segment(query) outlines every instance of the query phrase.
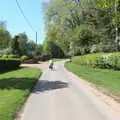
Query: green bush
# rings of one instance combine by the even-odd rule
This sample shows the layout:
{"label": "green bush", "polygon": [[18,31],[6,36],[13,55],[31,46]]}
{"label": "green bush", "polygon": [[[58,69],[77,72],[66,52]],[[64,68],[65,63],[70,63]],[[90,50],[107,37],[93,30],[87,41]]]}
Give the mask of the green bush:
{"label": "green bush", "polygon": [[[72,61],[76,64],[83,65],[90,66],[94,67],[96,64],[98,57],[102,55],[103,53],[96,53],[94,54],[90,54],[82,56],[74,57]],[[105,54],[106,53],[104,53],[104,54]]]}
{"label": "green bush", "polygon": [[95,53],[97,54],[92,54],[76,57],[74,57],[72,61],[76,64],[83,66],[87,66],[97,68],[109,69],[120,70],[120,53]]}
{"label": "green bush", "polygon": [[2,59],[7,58],[12,58],[10,59],[14,58],[17,58],[17,56],[13,54],[8,54],[10,55],[4,54],[0,54],[0,58],[4,58]]}
{"label": "green bush", "polygon": [[2,56],[3,59],[8,58],[8,55],[5,54],[3,55]]}
{"label": "green bush", "polygon": [[17,58],[17,56],[13,54],[9,54],[8,57],[9,58]]}
{"label": "green bush", "polygon": [[0,59],[0,71],[9,70],[18,68],[21,63],[22,62],[18,59],[10,59],[6,58],[8,59]]}
{"label": "green bush", "polygon": [[22,62],[23,62],[28,59],[28,56],[21,56],[20,58]]}
{"label": "green bush", "polygon": [[103,55],[98,58],[96,63],[96,67],[109,69],[120,70],[120,54],[116,54],[118,53],[114,54],[116,53],[113,54]]}

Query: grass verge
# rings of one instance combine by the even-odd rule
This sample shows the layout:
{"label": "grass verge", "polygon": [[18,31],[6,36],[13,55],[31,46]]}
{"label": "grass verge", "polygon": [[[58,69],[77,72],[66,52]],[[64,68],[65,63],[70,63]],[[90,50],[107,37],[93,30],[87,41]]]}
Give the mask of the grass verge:
{"label": "grass verge", "polygon": [[29,94],[31,90],[34,86],[37,81],[38,78],[42,72],[38,69],[34,68],[23,68],[13,71],[1,74],[0,75],[0,120],[13,120],[16,114],[24,103]]}
{"label": "grass verge", "polygon": [[98,87],[102,88],[106,90],[107,94],[117,96],[117,100],[120,100],[120,71],[107,70],[103,69],[95,69],[87,67],[83,67],[82,65],[82,67],[73,63],[68,63],[70,64],[66,64],[65,67],[70,71],[74,73],[80,77],[92,83]]}
{"label": "grass verge", "polygon": [[58,58],[55,58],[51,59],[55,62],[56,62],[60,61],[65,60],[65,59],[60,58],[62,59]]}

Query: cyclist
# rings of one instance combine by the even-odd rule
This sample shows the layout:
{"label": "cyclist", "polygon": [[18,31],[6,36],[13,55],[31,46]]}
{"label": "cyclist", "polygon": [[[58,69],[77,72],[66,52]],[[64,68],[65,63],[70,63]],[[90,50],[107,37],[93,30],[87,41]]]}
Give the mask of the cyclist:
{"label": "cyclist", "polygon": [[49,69],[53,70],[53,64],[54,64],[53,60],[50,60]]}

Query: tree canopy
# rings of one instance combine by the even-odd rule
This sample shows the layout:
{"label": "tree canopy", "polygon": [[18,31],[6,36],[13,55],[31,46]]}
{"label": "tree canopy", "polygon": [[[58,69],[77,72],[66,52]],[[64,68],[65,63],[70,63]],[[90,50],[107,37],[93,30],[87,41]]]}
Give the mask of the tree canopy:
{"label": "tree canopy", "polygon": [[[103,0],[50,0],[49,2],[44,4],[45,9],[44,10],[45,15],[46,33],[46,40],[49,40],[54,41],[62,48],[65,53],[69,53],[74,55],[79,54],[81,54],[83,50],[90,53],[90,49],[95,45],[97,45],[102,44],[107,46],[113,44],[116,46],[115,40],[116,34],[116,24],[118,28],[118,34],[120,31],[120,18],[119,20],[120,12],[120,2],[111,0],[107,0],[106,2]],[[115,11],[116,9],[117,13],[116,15]]]}

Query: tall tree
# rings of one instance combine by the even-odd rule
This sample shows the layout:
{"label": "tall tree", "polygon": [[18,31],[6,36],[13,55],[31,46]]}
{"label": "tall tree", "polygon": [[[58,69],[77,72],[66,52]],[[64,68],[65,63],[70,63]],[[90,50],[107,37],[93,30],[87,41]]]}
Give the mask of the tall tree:
{"label": "tall tree", "polygon": [[10,47],[11,37],[10,33],[8,32],[6,28],[6,24],[5,21],[0,21],[0,49],[4,49]]}
{"label": "tall tree", "polygon": [[26,34],[27,33],[21,33],[16,36],[19,36],[18,40],[19,44],[20,54],[22,55],[26,55],[28,50],[27,46],[28,42],[28,38]]}
{"label": "tall tree", "polygon": [[11,44],[12,52],[13,54],[20,55],[19,43],[18,40],[19,36],[15,36],[12,40]]}
{"label": "tall tree", "polygon": [[32,58],[36,56],[36,45],[34,41],[30,40],[29,42],[28,40],[27,47],[27,55]]}
{"label": "tall tree", "polygon": [[64,52],[61,48],[55,41],[49,40],[45,40],[43,46],[44,54],[49,56],[53,58],[64,58],[65,56]]}

